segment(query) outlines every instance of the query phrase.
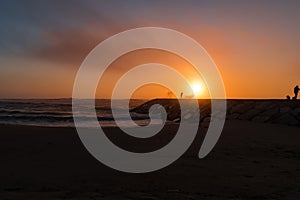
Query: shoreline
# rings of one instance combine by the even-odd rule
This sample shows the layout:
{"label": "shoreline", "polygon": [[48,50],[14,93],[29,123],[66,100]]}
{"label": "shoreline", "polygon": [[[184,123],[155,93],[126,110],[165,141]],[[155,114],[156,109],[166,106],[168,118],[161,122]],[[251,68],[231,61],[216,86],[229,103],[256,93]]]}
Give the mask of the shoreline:
{"label": "shoreline", "polygon": [[[8,102],[2,102],[1,107],[0,119],[1,123],[14,124],[24,124],[51,127],[73,127],[73,120],[71,98],[62,102],[54,100],[35,100],[29,101],[24,100]],[[263,99],[259,100],[247,99],[240,99],[236,100],[227,100],[226,120],[242,120],[274,124],[283,124],[300,127],[300,101],[276,100],[271,100]],[[146,102],[137,99],[130,107],[131,116],[132,120],[141,125],[147,124],[149,120],[149,111],[152,105],[158,104],[163,106],[167,113],[167,118],[170,123],[179,123],[182,118],[187,121],[194,122],[199,119],[202,126],[207,127],[211,117],[211,99],[184,99],[180,100],[176,99],[154,99]],[[116,125],[110,109],[109,99],[101,103],[101,99],[96,106],[98,120],[102,126],[112,127]],[[85,127],[89,125],[90,116],[82,114],[82,121],[79,121],[81,126]],[[191,107],[191,101],[198,101],[200,112],[200,119],[194,108]],[[158,107],[151,110],[159,116],[160,111]],[[127,119],[119,118],[126,127]],[[181,109],[178,101],[182,101],[184,107]],[[23,103],[26,104],[25,109]]]}

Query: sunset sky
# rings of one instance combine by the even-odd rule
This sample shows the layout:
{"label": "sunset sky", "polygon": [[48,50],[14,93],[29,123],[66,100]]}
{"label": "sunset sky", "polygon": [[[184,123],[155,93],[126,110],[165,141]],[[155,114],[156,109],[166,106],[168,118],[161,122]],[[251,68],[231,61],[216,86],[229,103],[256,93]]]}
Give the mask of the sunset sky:
{"label": "sunset sky", "polygon": [[[198,41],[208,52],[218,67],[223,79],[228,98],[283,98],[287,95],[292,96],[292,90],[295,85],[300,85],[300,1],[200,1],[78,1],[31,1],[12,1],[1,1],[0,12],[0,98],[71,98],[74,79],[81,63],[86,56],[98,43],[111,36],[125,30],[140,27],[150,26],[170,28],[186,34]],[[128,66],[154,60],[170,65],[189,77],[191,82],[195,81],[187,63],[174,55],[148,50],[150,51],[138,51],[119,59],[111,65],[105,77],[100,82],[97,98],[109,98],[113,80],[118,78]],[[168,96],[167,90],[153,86],[147,86],[135,95],[139,98],[164,97]],[[207,97],[205,91],[202,97]]]}

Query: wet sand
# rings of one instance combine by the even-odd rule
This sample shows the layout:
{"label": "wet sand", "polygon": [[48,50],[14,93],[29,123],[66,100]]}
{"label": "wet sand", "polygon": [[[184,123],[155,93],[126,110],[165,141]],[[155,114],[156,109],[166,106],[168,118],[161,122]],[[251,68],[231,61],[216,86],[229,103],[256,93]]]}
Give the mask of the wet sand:
{"label": "wet sand", "polygon": [[[0,125],[0,155],[1,159],[0,170],[0,199],[140,199],[299,199],[300,195],[300,128],[286,125],[259,123],[237,120],[227,120],[221,138],[211,153],[205,158],[200,160],[197,156],[206,129],[201,127],[193,144],[183,156],[171,165],[158,171],[144,174],[132,174],[120,172],[109,168],[99,162],[90,155],[82,144],[74,128],[54,128]],[[129,139],[122,134],[118,128],[106,128],[105,130],[112,140],[134,151],[146,151],[156,146],[158,148],[172,139],[172,135],[178,128],[174,125],[167,125],[156,139],[150,140],[145,143]]]}

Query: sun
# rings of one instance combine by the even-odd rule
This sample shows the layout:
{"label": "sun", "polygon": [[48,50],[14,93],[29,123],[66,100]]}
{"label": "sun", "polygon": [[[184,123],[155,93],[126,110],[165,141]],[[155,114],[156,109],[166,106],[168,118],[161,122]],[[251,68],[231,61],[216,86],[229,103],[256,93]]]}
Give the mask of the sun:
{"label": "sun", "polygon": [[193,83],[191,86],[192,89],[195,97],[199,97],[202,93],[203,89],[202,85],[199,83]]}

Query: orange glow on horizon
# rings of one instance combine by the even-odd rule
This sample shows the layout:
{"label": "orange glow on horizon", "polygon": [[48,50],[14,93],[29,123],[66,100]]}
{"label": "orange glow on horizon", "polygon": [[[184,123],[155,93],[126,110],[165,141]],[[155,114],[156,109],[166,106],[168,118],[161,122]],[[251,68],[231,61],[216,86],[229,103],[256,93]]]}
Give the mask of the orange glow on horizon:
{"label": "orange glow on horizon", "polygon": [[[203,30],[193,30],[186,28],[183,32],[197,40],[208,52],[218,67],[223,79],[226,92],[228,98],[242,98],[246,99],[269,98],[279,98],[283,99],[288,95],[292,96],[294,86],[299,84],[300,62],[296,45],[292,46],[286,41],[279,40],[273,35],[266,34],[256,35],[252,35],[238,28],[221,30],[208,27],[204,27]],[[7,57],[2,59],[1,63],[6,69],[1,71],[0,76],[0,98],[70,98],[72,95],[73,83],[80,63],[74,66],[64,63],[57,63],[30,58],[11,58]],[[155,62],[164,64],[170,66],[179,71],[192,83],[199,78],[192,69],[189,63],[179,57],[163,51],[146,49],[132,52],[121,57],[111,64],[105,75],[100,81],[97,91],[96,98],[110,98],[114,84],[123,73],[134,66],[145,63]],[[144,86],[134,93],[133,97],[146,99],[158,97],[163,98],[169,98],[170,94],[168,90],[160,88],[156,86]],[[196,97],[198,98],[208,98],[210,97],[205,84],[200,76],[199,82],[203,85],[204,91]],[[190,96],[194,93],[185,90],[183,96]],[[229,37],[232,33],[235,37]],[[181,94],[178,91],[177,96]]]}
{"label": "orange glow on horizon", "polygon": [[[171,67],[177,71],[184,76],[188,83],[190,83],[195,80],[199,80],[198,83],[203,82],[201,77],[192,65],[185,60],[180,57],[168,52],[160,50],[150,49],[142,49],[144,50],[139,50],[128,53],[120,57],[111,64],[105,72],[98,85],[96,97],[101,98],[105,96],[110,98],[112,94],[112,90],[116,83],[124,73],[136,66],[147,63],[158,63],[166,65]],[[182,96],[194,96],[191,86],[189,85],[181,90],[171,92],[171,90],[162,86],[153,84],[141,87],[136,91],[132,97],[133,98],[151,99],[152,98],[161,98],[180,97],[181,91],[184,95]],[[173,80],[175,81],[174,77],[171,77],[167,74],[160,75],[164,78],[172,82]],[[208,93],[202,91],[201,96],[196,95],[198,97],[209,98]],[[158,76],[157,72],[154,71],[144,76]],[[178,85],[176,89],[184,86]]]}

